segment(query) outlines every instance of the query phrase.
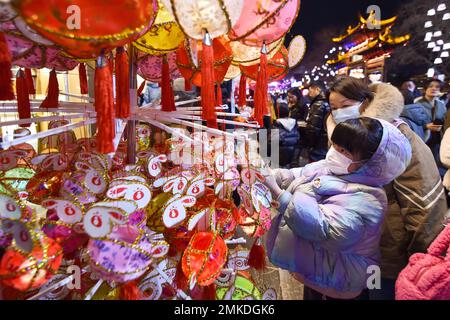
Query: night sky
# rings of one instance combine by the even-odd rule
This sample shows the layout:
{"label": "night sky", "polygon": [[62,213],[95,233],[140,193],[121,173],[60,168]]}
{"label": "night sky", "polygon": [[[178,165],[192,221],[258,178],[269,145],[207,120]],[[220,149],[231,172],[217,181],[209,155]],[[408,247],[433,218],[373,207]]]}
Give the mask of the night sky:
{"label": "night sky", "polygon": [[301,0],[300,12],[296,22],[291,30],[290,34],[287,38],[287,43],[291,40],[293,36],[300,34],[304,36],[307,41],[309,50],[313,49],[314,44],[313,41],[314,34],[318,32],[325,27],[336,27],[337,35],[344,31],[350,24],[354,26],[358,21],[358,14],[361,13],[364,17],[369,5],[376,5],[380,6],[383,19],[389,18],[397,14],[399,9],[409,2],[404,0]]}

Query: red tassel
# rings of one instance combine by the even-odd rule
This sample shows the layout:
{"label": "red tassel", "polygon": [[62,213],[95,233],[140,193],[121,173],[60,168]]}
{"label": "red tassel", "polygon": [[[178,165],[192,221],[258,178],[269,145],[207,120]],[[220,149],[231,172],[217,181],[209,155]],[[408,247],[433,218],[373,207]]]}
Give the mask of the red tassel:
{"label": "red tassel", "polygon": [[245,107],[247,104],[246,88],[247,84],[247,80],[246,76],[242,74],[240,79],[239,92],[239,106],[241,107]]}
{"label": "red tassel", "polygon": [[161,91],[161,110],[165,112],[169,112],[176,111],[174,98],[174,94],[173,89],[171,83],[169,65],[165,54],[162,59],[162,68]]}
{"label": "red tassel", "polygon": [[248,259],[248,264],[249,266],[254,268],[257,270],[261,270],[265,269],[266,265],[266,255],[264,247],[262,245],[261,240],[259,237],[254,243],[250,251]]}
{"label": "red tassel", "polygon": [[216,106],[221,106],[223,102],[222,89],[220,84],[218,84],[217,87],[216,102]]}
{"label": "red tassel", "polygon": [[182,268],[182,260],[180,257],[180,260],[177,266],[176,272],[174,280],[174,283],[177,288],[184,291],[185,290],[187,289],[188,285],[188,280],[186,276],[184,274]]}
{"label": "red tassel", "polygon": [[268,103],[267,94],[268,90],[267,71],[267,55],[265,52],[265,44],[261,53],[260,62],[260,66],[257,81],[255,93],[254,104],[255,104],[254,117],[261,127],[263,126],[263,116],[267,109]]}
{"label": "red tassel", "polygon": [[139,289],[137,286],[137,280],[135,280],[127,283],[121,286],[119,296],[119,300],[142,300],[144,296],[144,294]]}
{"label": "red tassel", "polygon": [[137,94],[139,96],[141,95],[145,87],[146,81],[143,81],[138,89]]}
{"label": "red tassel", "polygon": [[129,117],[130,113],[130,89],[129,68],[128,57],[126,51],[121,46],[117,51],[115,59],[116,73],[116,117],[124,119]]}
{"label": "red tassel", "polygon": [[202,105],[202,116],[207,122],[207,126],[211,128],[218,128],[217,123],[217,117],[215,112],[214,71],[213,65],[214,57],[214,53],[211,41],[207,33],[203,42],[201,67],[202,77],[201,97]]}
{"label": "red tassel", "polygon": [[58,100],[59,96],[59,88],[56,71],[52,70],[50,73],[49,80],[47,96],[43,102],[41,103],[40,108],[58,108],[59,104]]}
{"label": "red tassel", "polygon": [[79,66],[79,72],[80,90],[81,94],[88,94],[88,84],[86,68],[84,63],[80,63]]}
{"label": "red tassel", "polygon": [[203,290],[201,298],[201,300],[216,300],[216,286],[214,283],[210,285],[202,288]]}
{"label": "red tassel", "polygon": [[97,139],[98,151],[104,154],[114,152],[113,140],[115,136],[114,109],[114,105],[112,83],[112,76],[110,67],[107,65],[97,66],[95,73],[95,109],[97,113]]}
{"label": "red tassel", "polygon": [[185,78],[185,91],[192,91],[192,85],[190,81],[190,80]]}
{"label": "red tassel", "polygon": [[11,56],[4,34],[0,32],[0,100],[14,100],[15,98],[13,90],[12,81],[12,73],[11,69],[12,65],[12,61]]}
{"label": "red tassel", "polygon": [[[27,83],[26,82],[25,73],[21,70],[19,70],[16,77],[16,83],[17,101],[18,107],[19,119],[31,118],[30,105]],[[19,125],[22,127],[29,127],[31,123],[28,123]]]}
{"label": "red tassel", "polygon": [[35,87],[34,88],[34,83],[31,71],[29,68],[26,68],[25,71],[25,76],[28,90],[28,94],[36,94]]}

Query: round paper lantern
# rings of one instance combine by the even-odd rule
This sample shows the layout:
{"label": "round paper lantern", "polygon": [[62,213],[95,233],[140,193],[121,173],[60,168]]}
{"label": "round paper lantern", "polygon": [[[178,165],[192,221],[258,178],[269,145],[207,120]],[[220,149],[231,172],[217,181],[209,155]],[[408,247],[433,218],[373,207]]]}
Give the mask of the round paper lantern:
{"label": "round paper lantern", "polygon": [[288,62],[289,68],[293,68],[297,66],[302,60],[306,52],[306,41],[304,37],[300,35],[297,35],[290,43],[288,49]]}
{"label": "round paper lantern", "polygon": [[184,253],[182,259],[182,269],[185,276],[189,279],[195,277],[197,284],[201,286],[207,286],[213,283],[220,273],[226,261],[228,250],[227,246],[222,238],[217,233],[207,232],[199,232],[194,235]]}
{"label": "round paper lantern", "polygon": [[217,288],[216,293],[218,300],[261,300],[262,296],[260,292],[253,281],[247,277],[242,274],[238,274],[235,278],[231,285],[227,287],[221,287]]}
{"label": "round paper lantern", "polygon": [[88,246],[89,259],[91,268],[102,278],[109,281],[126,282],[136,279],[146,272],[150,265],[152,258],[151,252],[152,245],[147,235],[141,230],[135,227],[128,225],[124,225],[115,227],[112,233],[102,240],[90,240]]}
{"label": "round paper lantern", "polygon": [[[267,76],[269,82],[279,80],[285,77],[289,70],[288,63],[288,54],[287,49],[283,46],[280,51],[275,54],[268,62],[267,69]],[[241,72],[249,78],[255,80],[257,79],[259,66],[258,64],[256,65],[246,66],[240,65]]]}
{"label": "round paper lantern", "polygon": [[214,38],[227,34],[238,20],[243,10],[244,0],[161,0],[164,5],[172,15],[181,27],[184,33],[191,38],[199,40],[203,39],[204,30],[207,30],[211,37]]}
{"label": "round paper lantern", "polygon": [[28,39],[21,34],[17,32],[5,31],[5,38],[11,53],[13,65],[26,68],[35,68],[40,69],[45,68],[54,69],[57,71],[66,71],[74,69],[78,64],[78,62],[67,58],[60,55],[61,50],[55,47],[48,47],[43,45],[39,45]]}
{"label": "round paper lantern", "polygon": [[178,47],[185,37],[181,29],[173,17],[165,7],[159,3],[158,13],[157,14],[154,22],[150,29],[141,37],[132,44],[141,51],[153,55],[160,55],[175,51]]}
{"label": "round paper lantern", "polygon": [[252,215],[248,213],[242,205],[237,212],[238,215],[234,217],[239,223],[242,229],[247,235],[251,237],[258,238],[262,236],[270,229],[271,223],[271,215],[270,210],[262,206],[260,212],[255,211]]}
{"label": "round paper lantern", "polygon": [[25,23],[21,17],[18,17],[14,19],[14,24],[17,29],[27,38],[32,41],[38,44],[47,45],[45,46],[50,46],[54,45],[52,42],[47,39],[46,39],[39,35],[36,31],[31,28]]}
{"label": "round paper lantern", "polygon": [[[247,66],[257,64],[260,62],[261,49],[260,47],[248,46],[238,41],[231,41],[230,44],[232,49],[233,55],[233,64],[239,65],[243,65]],[[284,42],[284,38],[279,39],[268,46],[268,52],[267,56],[270,60],[282,47]]]}
{"label": "round paper lantern", "polygon": [[236,65],[232,63],[229,67],[226,75],[225,76],[224,80],[226,81],[231,80],[241,75],[241,69],[240,71],[239,65]]}
{"label": "round paper lantern", "polygon": [[230,40],[235,41],[240,41],[247,45],[261,47],[264,41],[268,44],[280,39],[287,33],[295,21],[299,11],[300,5],[300,0],[244,0],[244,7],[241,16],[229,34]]}
{"label": "round paper lantern", "polygon": [[[156,83],[161,81],[162,73],[162,66],[163,56],[142,55],[138,59],[138,64],[137,62],[138,70],[138,74],[146,80]],[[181,77],[181,74],[176,63],[176,53],[172,52],[167,55],[169,66],[169,71],[171,79],[174,80]]]}
{"label": "round paper lantern", "polygon": [[[193,40],[185,40],[185,42],[181,45],[177,51],[177,64],[180,71],[184,78],[187,79],[197,87],[201,87],[202,83],[201,68],[201,53],[202,47],[201,42]],[[232,60],[232,50],[229,41],[224,37],[220,37],[213,40],[214,58],[214,74],[216,83],[221,83],[224,79]]]}
{"label": "round paper lantern", "polygon": [[42,202],[42,200],[52,196],[57,196],[61,188],[63,172],[59,171],[52,171],[50,172],[46,171],[38,173],[32,178],[31,178],[27,184],[26,189],[29,195],[29,201],[37,204]]}
{"label": "round paper lantern", "polygon": [[224,200],[218,199],[214,204],[216,216],[216,226],[217,230],[223,239],[228,239],[232,238],[234,234],[236,229],[237,223],[235,219],[237,209],[232,200]]}
{"label": "round paper lantern", "polygon": [[38,32],[44,37],[65,49],[71,55],[81,58],[93,58],[101,54],[102,50],[110,50],[136,39],[149,28],[156,14],[158,3],[154,0],[113,0],[109,1],[91,0],[73,0],[68,3],[60,0],[22,0],[15,4],[18,12],[30,27]]}
{"label": "round paper lantern", "polygon": [[22,291],[26,291],[38,288],[46,282],[57,272],[62,260],[62,249],[55,241],[42,235],[40,241],[34,244],[32,251],[27,253],[13,246],[8,248],[5,252],[0,263],[0,280],[3,285]]}

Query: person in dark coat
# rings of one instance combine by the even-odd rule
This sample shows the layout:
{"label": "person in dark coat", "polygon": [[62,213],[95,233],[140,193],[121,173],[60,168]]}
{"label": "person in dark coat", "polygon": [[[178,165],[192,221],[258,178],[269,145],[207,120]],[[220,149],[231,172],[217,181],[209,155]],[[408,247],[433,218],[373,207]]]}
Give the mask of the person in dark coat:
{"label": "person in dark coat", "polygon": [[[281,168],[290,167],[293,160],[294,151],[298,145],[299,139],[299,133],[296,119],[289,117],[289,109],[287,104],[283,103],[279,103],[276,108],[277,113],[279,114],[279,118],[274,122],[271,132],[271,141],[276,138],[277,132],[279,136],[279,163]],[[276,152],[276,150],[272,150],[272,152]]]}
{"label": "person in dark coat", "polygon": [[305,121],[308,114],[308,106],[305,102],[305,100],[301,92],[298,88],[291,88],[288,92],[287,101],[288,99],[289,110],[290,114],[289,115],[290,117],[295,119],[298,121]]}
{"label": "person in dark coat", "polygon": [[311,100],[311,104],[309,108],[309,112],[306,121],[306,126],[303,130],[303,135],[302,139],[305,147],[309,149],[309,158],[311,162],[319,161],[324,159],[328,151],[328,138],[326,128],[326,117],[330,111],[330,107],[325,94],[325,85],[320,82],[314,82],[309,87],[309,91],[308,95]]}
{"label": "person in dark coat", "polygon": [[401,92],[405,100],[405,105],[410,105],[414,104],[416,99],[420,97],[421,95],[420,91],[417,88],[415,84],[412,80],[407,80],[402,84],[401,88]]}

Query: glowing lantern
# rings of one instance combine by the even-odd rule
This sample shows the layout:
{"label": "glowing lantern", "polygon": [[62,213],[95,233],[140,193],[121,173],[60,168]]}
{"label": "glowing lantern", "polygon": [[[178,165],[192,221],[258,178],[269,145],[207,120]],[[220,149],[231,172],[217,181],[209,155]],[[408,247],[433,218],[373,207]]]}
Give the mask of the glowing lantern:
{"label": "glowing lantern", "polygon": [[299,35],[294,38],[290,43],[288,49],[288,54],[289,68],[293,68],[297,66],[302,60],[306,52],[306,41],[303,36]]}
{"label": "glowing lantern", "polygon": [[[261,48],[257,47],[248,46],[238,41],[232,41],[230,42],[233,54],[233,64],[240,65],[250,66],[251,65],[258,64],[260,61]],[[284,42],[284,38],[280,38],[282,39],[276,41],[268,46],[268,53],[267,55],[268,59],[272,58],[282,47]]]}
{"label": "glowing lantern", "polygon": [[185,37],[179,26],[173,17],[164,6],[159,3],[158,12],[153,25],[151,27],[145,34],[132,44],[141,51],[153,55],[160,55],[175,51],[178,47]]}
{"label": "glowing lantern", "polygon": [[[186,40],[179,48],[177,52],[177,64],[180,71],[184,78],[190,80],[195,86],[202,87],[201,61],[201,52],[202,48],[201,44],[193,40]],[[220,37],[213,40],[214,58],[214,77],[216,83],[221,83],[224,79],[232,60],[232,54],[231,47],[228,40],[224,37]]]}
{"label": "glowing lantern", "polygon": [[205,30],[214,38],[227,34],[238,20],[241,14],[245,0],[161,0],[164,5],[173,16],[180,26],[185,34],[191,38],[199,40],[203,40],[203,34]]}
{"label": "glowing lantern", "polygon": [[212,284],[219,275],[226,261],[228,250],[227,246],[222,238],[217,233],[207,232],[198,232],[191,239],[188,246],[185,251],[182,258],[182,269],[185,276],[191,280],[195,279],[198,285],[205,286]]}
{"label": "glowing lantern", "polygon": [[[276,81],[284,78],[289,70],[288,63],[288,54],[287,49],[283,46],[280,51],[275,54],[268,62],[267,67],[267,77],[268,81]],[[258,75],[259,64],[255,65],[247,66],[240,65],[241,71],[245,76],[251,79],[256,80]]]}
{"label": "glowing lantern", "polygon": [[107,2],[96,0],[74,0],[69,3],[57,0],[23,0],[16,3],[16,8],[18,12],[28,25],[46,38],[65,49],[71,55],[81,58],[92,58],[100,55],[103,50],[110,50],[136,39],[149,28],[156,14],[158,4],[153,0],[112,0]]}
{"label": "glowing lantern", "polygon": [[247,45],[260,47],[264,41],[268,44],[280,39],[287,33],[296,19],[300,6],[300,0],[245,0],[244,8],[240,18],[233,28],[229,35],[232,41],[240,41]]}

